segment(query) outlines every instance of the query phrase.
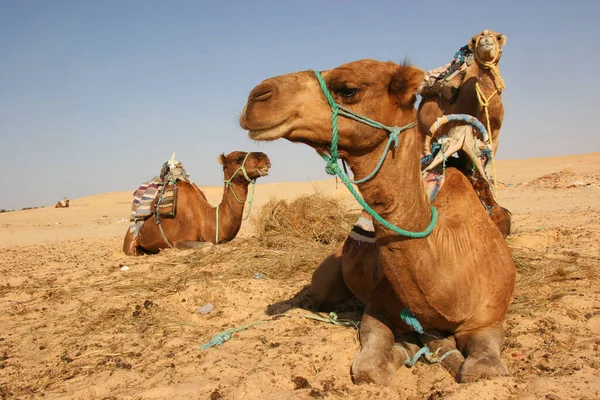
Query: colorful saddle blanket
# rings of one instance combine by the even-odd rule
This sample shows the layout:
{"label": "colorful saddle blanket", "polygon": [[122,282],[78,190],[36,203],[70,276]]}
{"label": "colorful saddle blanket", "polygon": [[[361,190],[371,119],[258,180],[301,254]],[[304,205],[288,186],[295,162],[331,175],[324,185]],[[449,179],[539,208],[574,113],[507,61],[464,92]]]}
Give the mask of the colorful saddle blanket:
{"label": "colorful saddle blanket", "polygon": [[426,73],[419,89],[419,94],[424,97],[440,96],[448,100],[452,99],[461,85],[466,73],[466,69],[473,63],[473,54],[468,48],[468,46],[464,46],[456,52],[453,61],[441,67],[431,70]]}
{"label": "colorful saddle blanket", "polygon": [[138,236],[145,220],[149,218],[153,215],[157,215],[157,219],[164,218],[171,218],[175,217],[177,209],[177,182],[184,181],[196,186],[189,180],[189,176],[181,163],[174,160],[174,154],[171,159],[163,164],[160,175],[143,184],[134,192],[129,221],[130,221],[129,229],[133,238],[132,245],[137,245],[139,240]]}

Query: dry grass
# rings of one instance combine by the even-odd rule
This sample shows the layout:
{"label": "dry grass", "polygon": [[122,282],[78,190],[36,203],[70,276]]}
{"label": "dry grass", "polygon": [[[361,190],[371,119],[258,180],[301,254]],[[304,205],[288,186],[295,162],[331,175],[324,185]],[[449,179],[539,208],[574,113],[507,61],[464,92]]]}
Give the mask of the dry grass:
{"label": "dry grass", "polygon": [[316,194],[315,195],[303,196],[291,201],[271,199],[261,210],[259,214],[255,217],[253,222],[256,227],[256,233],[263,245],[268,248],[278,248],[287,249],[300,241],[327,245],[340,243],[345,239],[356,220],[357,216],[349,213],[339,199]]}
{"label": "dry grass", "polygon": [[198,251],[184,257],[178,262],[199,266],[190,270],[186,279],[192,279],[194,274],[210,272],[213,277],[220,279],[248,277],[258,272],[262,273],[268,278],[282,280],[294,278],[306,279],[306,275],[311,274],[324,258],[333,251],[346,238],[359,214],[347,210],[341,201],[335,198],[317,194],[298,198],[293,201],[271,199],[252,220],[256,228],[255,237],[248,239],[237,239],[230,243],[217,246],[208,252]]}

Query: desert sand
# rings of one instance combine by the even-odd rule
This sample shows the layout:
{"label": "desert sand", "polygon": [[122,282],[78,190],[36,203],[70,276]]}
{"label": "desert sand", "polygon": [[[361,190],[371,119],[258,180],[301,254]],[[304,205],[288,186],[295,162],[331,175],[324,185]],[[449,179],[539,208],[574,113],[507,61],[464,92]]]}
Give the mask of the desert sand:
{"label": "desert sand", "polygon": [[[302,308],[310,279],[310,267],[286,278],[254,279],[248,264],[231,262],[230,255],[243,253],[255,233],[252,221],[245,221],[236,240],[207,250],[165,251],[156,256],[127,257],[121,251],[133,190],[72,199],[69,209],[44,208],[0,214],[0,398],[101,399],[303,399],[318,398],[365,399],[600,399],[600,153],[498,162],[500,203],[514,214],[512,232],[508,239],[518,267],[517,287],[506,323],[507,337],[502,355],[512,376],[458,385],[441,366],[420,362],[412,368],[400,367],[394,386],[353,385],[349,372],[353,357],[359,350],[357,331],[353,326],[337,326],[304,317],[313,313]],[[253,214],[272,197],[291,199],[316,192],[342,199],[349,209],[358,207],[341,184],[330,180],[307,183],[257,184]],[[236,334],[227,343],[204,351],[197,348],[222,330],[264,321]],[[341,317],[360,320],[360,308],[352,304],[336,311]],[[262,261],[285,260],[285,255],[267,250],[251,264],[258,267]],[[214,206],[221,198],[222,187],[201,187]],[[210,302],[216,307],[209,314],[198,313],[198,307]]]}

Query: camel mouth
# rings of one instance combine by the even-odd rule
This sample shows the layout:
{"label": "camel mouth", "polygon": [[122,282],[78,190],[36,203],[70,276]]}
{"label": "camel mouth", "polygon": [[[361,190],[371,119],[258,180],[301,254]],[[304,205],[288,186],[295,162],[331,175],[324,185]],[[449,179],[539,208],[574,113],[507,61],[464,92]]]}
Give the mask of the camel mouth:
{"label": "camel mouth", "polygon": [[495,50],[496,45],[492,43],[490,44],[484,44],[479,46],[479,49],[486,52],[490,52],[494,50]]}
{"label": "camel mouth", "polygon": [[240,118],[240,124],[242,128],[248,131],[248,138],[259,141],[270,141],[278,139],[284,136],[287,132],[288,128],[286,127],[289,117],[283,119],[277,122],[261,121],[262,118],[258,117],[258,122],[255,113],[248,110],[253,108],[254,103],[245,105]]}
{"label": "camel mouth", "polygon": [[259,176],[263,177],[268,175],[269,174],[269,170],[270,166],[262,166],[257,168],[257,173],[258,171]]}
{"label": "camel mouth", "polygon": [[260,129],[249,129],[248,134],[249,138],[254,140],[261,141],[271,141],[276,140],[285,136],[289,129],[286,123],[287,119],[282,122],[271,127]]}

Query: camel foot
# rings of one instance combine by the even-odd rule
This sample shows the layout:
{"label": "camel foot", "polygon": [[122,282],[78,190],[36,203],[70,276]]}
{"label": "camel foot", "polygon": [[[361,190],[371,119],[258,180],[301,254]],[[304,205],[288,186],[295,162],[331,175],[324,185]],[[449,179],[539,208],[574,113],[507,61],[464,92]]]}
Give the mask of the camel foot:
{"label": "camel foot", "polygon": [[[383,386],[391,386],[394,381],[397,368],[392,357],[379,353],[361,351],[354,359],[351,369],[351,373],[354,384],[373,383]],[[391,354],[392,349],[390,349]]]}
{"label": "camel foot", "polygon": [[427,329],[425,333],[419,336],[421,343],[429,348],[429,350],[439,358],[446,354],[448,355],[441,361],[441,364],[456,380],[459,373],[460,368],[465,359],[461,353],[453,350],[457,350],[456,345],[456,341],[452,335],[445,335],[436,330]]}
{"label": "camel foot", "polygon": [[467,357],[461,367],[456,380],[460,383],[466,383],[475,381],[484,378],[490,378],[498,376],[505,376],[509,375],[509,371],[501,359],[497,355],[491,354],[474,357]]}
{"label": "camel foot", "polygon": [[467,332],[454,334],[460,351],[467,356],[458,373],[457,381],[461,383],[474,381],[481,378],[488,378],[509,375],[509,371],[500,357],[500,353],[504,339],[504,330],[501,324],[497,324]]}

